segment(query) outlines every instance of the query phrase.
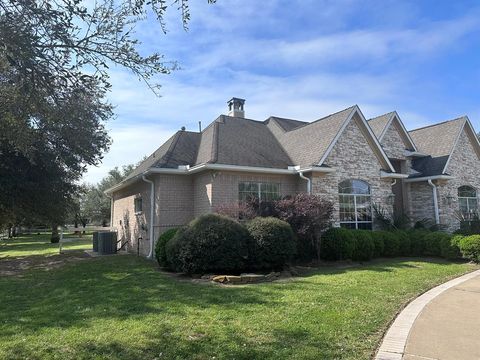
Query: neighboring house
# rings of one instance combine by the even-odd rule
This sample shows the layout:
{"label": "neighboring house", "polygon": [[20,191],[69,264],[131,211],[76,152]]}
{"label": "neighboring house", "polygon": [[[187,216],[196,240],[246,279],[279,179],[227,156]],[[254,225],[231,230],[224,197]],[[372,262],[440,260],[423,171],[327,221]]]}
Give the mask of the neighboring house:
{"label": "neighboring house", "polygon": [[335,225],[351,228],[374,229],[378,227],[371,206],[377,204],[390,213],[407,215],[414,221],[429,219],[434,223],[443,224],[449,231],[459,228],[459,213],[467,219],[477,208],[477,191],[480,187],[480,146],[469,119],[465,117],[407,132],[396,111],[367,121],[357,105],[312,122],[272,117],[264,121],[247,120],[244,115],[244,99],[233,98],[228,102],[229,116],[221,115],[201,132],[178,131],[135,169],[123,182],[106,191],[112,198],[112,227],[117,229],[120,238],[128,242],[128,249],[151,257],[154,240],[166,229],[185,224],[198,215],[214,211],[217,206],[241,201],[251,196],[267,200],[303,192],[321,195],[335,203]]}

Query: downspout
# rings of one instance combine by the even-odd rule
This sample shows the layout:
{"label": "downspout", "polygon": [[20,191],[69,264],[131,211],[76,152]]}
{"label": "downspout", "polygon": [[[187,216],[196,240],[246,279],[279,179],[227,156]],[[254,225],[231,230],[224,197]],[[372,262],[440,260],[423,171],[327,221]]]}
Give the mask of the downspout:
{"label": "downspout", "polygon": [[110,203],[111,208],[110,213],[110,231],[113,231],[113,224],[114,208],[114,204],[113,195],[105,194],[110,200],[111,205]]}
{"label": "downspout", "polygon": [[428,183],[432,188],[433,193],[433,197],[435,216],[435,220],[436,224],[440,224],[439,217],[438,201],[437,194],[437,188],[435,184],[433,183],[431,179],[428,179]]}
{"label": "downspout", "polygon": [[311,187],[311,179],[305,176],[304,176],[303,172],[299,171],[301,172],[298,173],[300,177],[301,178],[307,181],[307,192],[310,196],[312,190]]}
{"label": "downspout", "polygon": [[151,259],[153,259],[154,237],[154,229],[153,225],[154,217],[154,211],[155,207],[154,200],[154,182],[148,179],[147,179],[145,175],[142,175],[142,180],[150,184],[151,187],[150,192],[150,219],[149,228],[150,248],[149,253],[147,257]]}

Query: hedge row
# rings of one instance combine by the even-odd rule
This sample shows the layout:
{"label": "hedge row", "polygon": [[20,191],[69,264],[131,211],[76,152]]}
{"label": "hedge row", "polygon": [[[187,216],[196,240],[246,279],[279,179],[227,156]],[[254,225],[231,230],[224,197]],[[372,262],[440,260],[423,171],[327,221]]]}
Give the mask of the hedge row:
{"label": "hedge row", "polygon": [[218,272],[222,271],[233,272],[262,269],[279,269],[294,255],[296,247],[294,234],[289,224],[276,218],[256,218],[248,222],[245,226],[230,218],[215,214],[206,214],[192,221],[188,226],[167,231],[159,237],[156,246],[156,256],[160,265],[174,271],[192,274],[197,273]]}
{"label": "hedge row", "polygon": [[322,239],[321,257],[328,260],[344,260],[349,259],[362,261],[383,256],[389,257],[404,256],[434,256],[452,259],[457,259],[463,256],[474,261],[480,260],[480,235],[465,237],[459,235],[453,236],[443,232],[432,232],[424,230],[398,231],[391,232],[383,231],[351,230],[340,228],[332,228],[325,233]]}
{"label": "hedge row", "polygon": [[[244,225],[230,218],[215,214],[207,214],[193,220],[188,226],[169,230],[160,236],[156,245],[156,256],[160,265],[174,271],[187,273],[228,272],[239,272],[247,270],[272,269],[279,269],[295,255],[296,247],[295,236],[289,224],[279,219],[271,217],[264,218],[260,217],[251,220]],[[462,236],[424,230],[398,231],[391,232],[383,231],[351,230],[340,228],[331,228],[322,235],[320,256],[325,260],[345,260],[366,261],[376,257],[419,256],[432,256],[456,259],[463,257],[480,263],[480,235]]]}

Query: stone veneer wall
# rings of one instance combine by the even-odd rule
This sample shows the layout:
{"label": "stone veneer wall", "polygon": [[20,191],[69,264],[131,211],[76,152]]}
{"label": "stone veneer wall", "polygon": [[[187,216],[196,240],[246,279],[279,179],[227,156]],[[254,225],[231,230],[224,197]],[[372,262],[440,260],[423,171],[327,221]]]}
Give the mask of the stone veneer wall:
{"label": "stone veneer wall", "polygon": [[440,223],[447,226],[447,230],[452,231],[458,229],[460,225],[457,217],[457,213],[459,209],[458,198],[458,186],[467,185],[474,187],[477,191],[477,199],[480,194],[480,165],[479,158],[476,153],[472,144],[471,140],[465,130],[462,130],[457,145],[452,154],[446,172],[455,177],[455,179],[442,182],[438,184],[439,204]]}
{"label": "stone veneer wall", "polygon": [[[379,204],[390,212],[394,211],[392,205],[388,203],[388,197],[392,194],[391,183],[391,179],[380,178],[381,164],[366,139],[358,125],[359,119],[353,119],[347,127],[327,158],[325,164],[337,170],[333,173],[312,176],[312,193],[322,195],[334,202],[335,210],[335,221],[339,222],[339,207],[338,184],[342,181],[348,179],[359,179],[368,182],[371,188],[372,203]],[[378,228],[374,220],[374,228]]]}
{"label": "stone veneer wall", "polygon": [[405,151],[407,147],[400,133],[400,126],[395,118],[392,122],[382,139],[381,144],[385,152],[389,158],[404,160],[406,159],[405,155]]}

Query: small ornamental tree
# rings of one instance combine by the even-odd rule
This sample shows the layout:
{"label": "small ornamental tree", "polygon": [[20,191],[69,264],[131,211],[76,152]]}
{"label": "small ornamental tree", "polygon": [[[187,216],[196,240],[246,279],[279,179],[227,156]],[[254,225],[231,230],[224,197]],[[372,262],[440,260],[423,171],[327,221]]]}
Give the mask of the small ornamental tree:
{"label": "small ornamental tree", "polygon": [[298,237],[297,247],[297,253],[301,259],[311,257],[312,254],[316,254],[317,259],[320,259],[321,239],[321,233],[329,227],[331,223],[333,211],[333,203],[317,195],[312,195],[304,193],[300,193],[292,197],[288,197],[282,200],[276,201],[274,210],[275,216],[289,223]]}

